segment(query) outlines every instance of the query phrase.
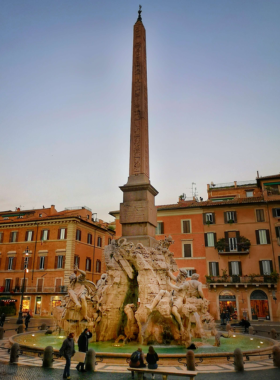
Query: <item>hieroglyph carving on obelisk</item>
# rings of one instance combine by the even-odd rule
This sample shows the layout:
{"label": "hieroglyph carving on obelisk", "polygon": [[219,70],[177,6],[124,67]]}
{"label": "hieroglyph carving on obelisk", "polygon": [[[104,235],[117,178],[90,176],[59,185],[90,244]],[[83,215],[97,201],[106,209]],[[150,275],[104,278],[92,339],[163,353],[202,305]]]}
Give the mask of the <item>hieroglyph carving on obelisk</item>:
{"label": "hieroglyph carving on obelisk", "polygon": [[145,174],[149,179],[149,152],[148,129],[148,109],[147,86],[146,46],[146,32],[141,17],[141,9],[140,7],[138,19],[134,26],[133,51],[132,91],[131,118],[130,153],[130,166],[129,175]]}

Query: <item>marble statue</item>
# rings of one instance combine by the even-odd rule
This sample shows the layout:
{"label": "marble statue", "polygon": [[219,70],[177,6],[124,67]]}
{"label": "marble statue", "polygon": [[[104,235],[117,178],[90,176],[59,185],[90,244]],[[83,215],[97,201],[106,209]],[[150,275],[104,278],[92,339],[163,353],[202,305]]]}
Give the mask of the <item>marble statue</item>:
{"label": "marble statue", "polygon": [[208,313],[209,301],[204,298],[202,284],[199,280],[199,274],[194,273],[189,280],[187,270],[178,269],[173,253],[169,249],[174,242],[170,236],[158,242],[157,246],[147,247],[140,243],[135,244],[124,239],[112,240],[111,244],[105,247],[104,255],[106,267],[106,271],[96,285],[92,282],[86,279],[86,273],[75,266],[75,273],[71,274],[68,293],[63,302],[63,306],[54,311],[54,315],[57,320],[57,324],[66,331],[75,331],[75,338],[86,325],[93,333],[96,341],[107,341],[111,340],[124,342],[133,340],[143,344],[168,343],[177,344],[183,344],[188,348],[192,337],[202,337],[205,333],[203,325],[213,325],[213,317]]}

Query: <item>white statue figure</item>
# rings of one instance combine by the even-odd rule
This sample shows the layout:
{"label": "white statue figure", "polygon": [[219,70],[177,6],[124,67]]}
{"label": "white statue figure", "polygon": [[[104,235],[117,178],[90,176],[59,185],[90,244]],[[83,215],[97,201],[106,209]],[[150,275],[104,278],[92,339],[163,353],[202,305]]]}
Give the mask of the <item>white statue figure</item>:
{"label": "white statue figure", "polygon": [[87,300],[90,300],[93,295],[95,294],[96,290],[96,285],[92,282],[86,279],[86,273],[75,266],[75,270],[80,273],[78,276],[74,273],[69,276],[70,282],[68,293],[69,298],[66,304],[65,312],[61,318],[65,318],[67,310],[74,307],[75,311],[79,312],[80,316],[81,316],[81,320],[86,319],[84,320],[91,321],[87,314]]}
{"label": "white statue figure", "polygon": [[189,296],[191,297],[204,299],[204,296],[202,288],[202,283],[198,281],[199,277],[199,274],[195,273],[193,275],[192,273],[191,280],[187,282],[189,282]]}

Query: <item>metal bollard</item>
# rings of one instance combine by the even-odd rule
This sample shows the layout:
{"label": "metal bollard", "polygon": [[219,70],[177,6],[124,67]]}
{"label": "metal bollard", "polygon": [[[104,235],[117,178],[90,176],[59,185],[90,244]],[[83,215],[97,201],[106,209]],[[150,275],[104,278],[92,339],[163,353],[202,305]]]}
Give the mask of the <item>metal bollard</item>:
{"label": "metal bollard", "polygon": [[188,350],[186,355],[187,365],[187,369],[190,371],[195,371],[195,356],[193,351],[192,350]]}
{"label": "metal bollard", "polygon": [[243,356],[242,351],[238,348],[237,347],[234,351],[234,364],[235,370],[239,372],[244,371],[244,367]]}
{"label": "metal bollard", "polygon": [[271,329],[270,334],[271,332],[271,338],[276,340],[277,338],[277,333],[275,329]]}
{"label": "metal bollard", "polygon": [[53,347],[51,346],[47,346],[44,350],[43,358],[43,362],[42,366],[45,368],[52,368],[53,364]]}
{"label": "metal bollard", "polygon": [[94,372],[95,370],[96,358],[96,354],[94,350],[93,349],[89,349],[86,354],[85,363],[85,367],[86,371]]}
{"label": "metal bollard", "polygon": [[273,362],[274,366],[278,367],[279,369],[280,367],[280,348],[279,346],[275,346],[274,348],[273,346]]}
{"label": "metal bollard", "polygon": [[249,333],[250,335],[254,335],[254,328],[255,327],[251,326],[249,328]]}
{"label": "metal bollard", "polygon": [[18,362],[19,352],[19,347],[20,347],[18,343],[14,343],[11,348],[10,355],[10,363],[13,364],[11,363],[16,363]]}
{"label": "metal bollard", "polygon": [[17,334],[19,334],[24,333],[25,329],[25,326],[22,324],[18,326],[16,330]]}
{"label": "metal bollard", "polygon": [[3,340],[4,336],[4,333],[5,331],[3,327],[0,327],[0,340]]}

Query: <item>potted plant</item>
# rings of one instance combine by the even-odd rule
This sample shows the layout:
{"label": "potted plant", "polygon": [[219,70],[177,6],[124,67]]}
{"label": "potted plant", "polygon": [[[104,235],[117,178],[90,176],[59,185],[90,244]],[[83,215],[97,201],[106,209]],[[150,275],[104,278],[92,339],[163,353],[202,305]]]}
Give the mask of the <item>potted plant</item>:
{"label": "potted plant", "polygon": [[220,239],[216,242],[215,247],[218,251],[224,252],[226,248],[226,244],[227,246],[225,238],[222,238]]}

